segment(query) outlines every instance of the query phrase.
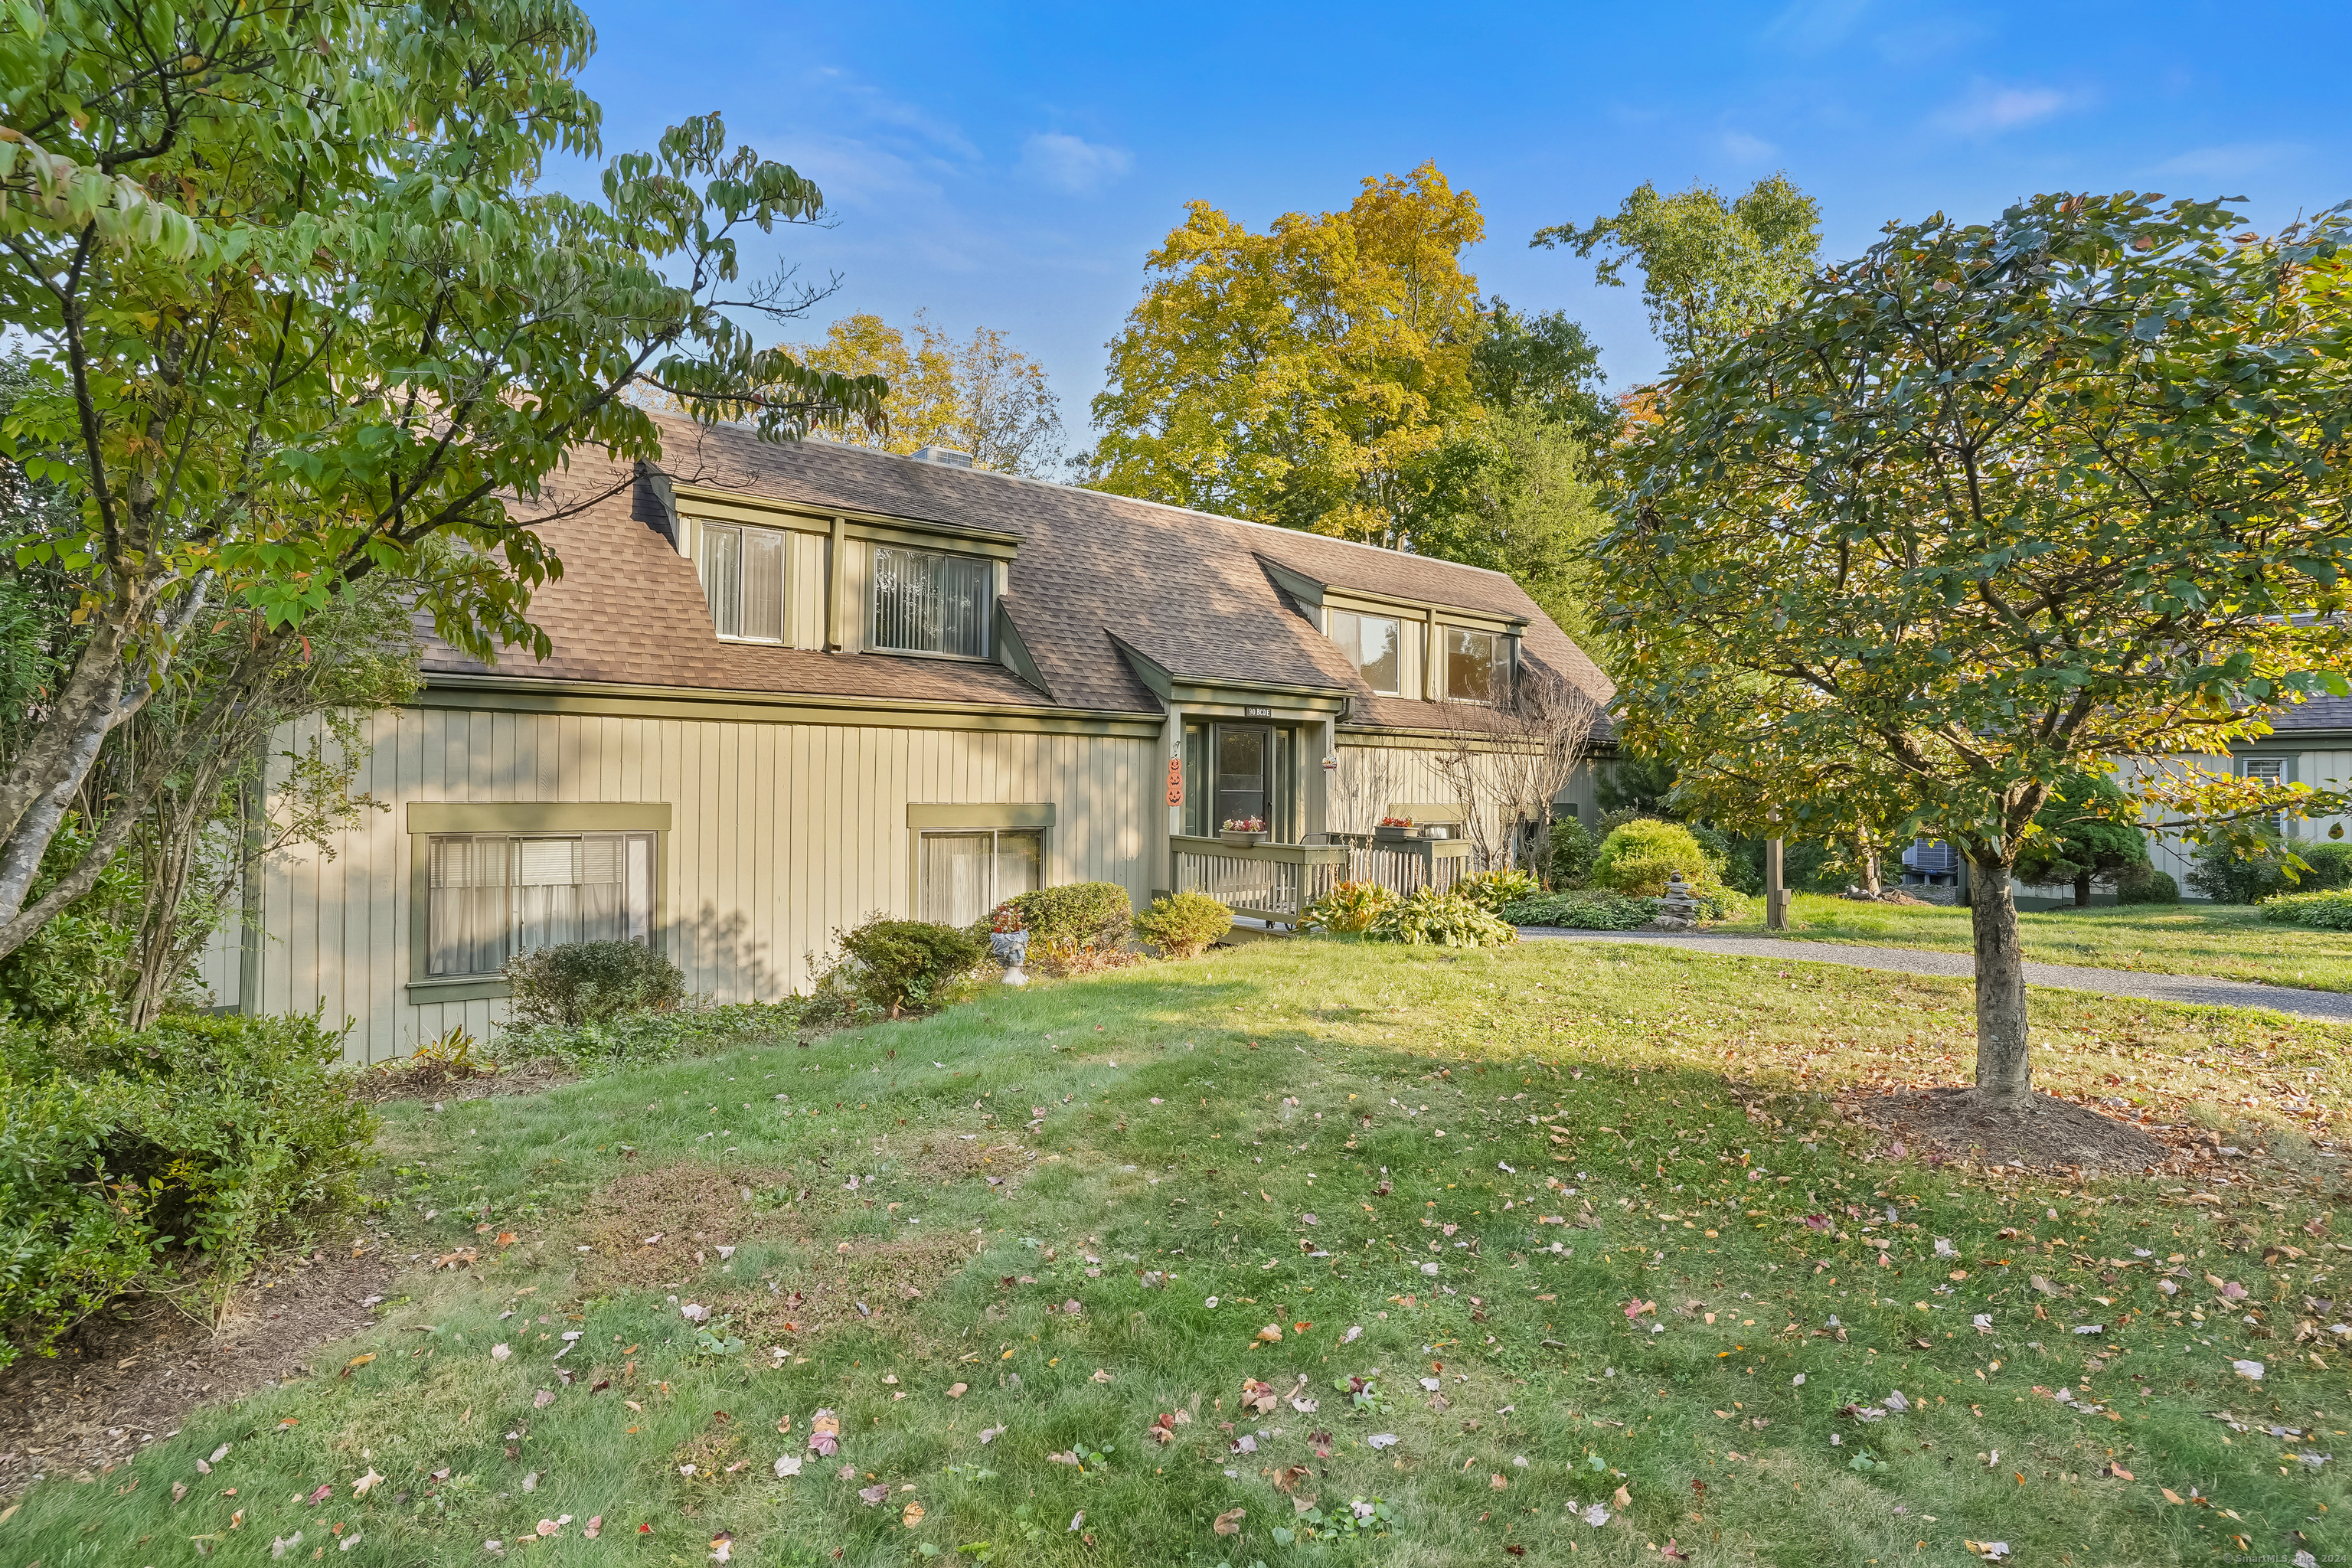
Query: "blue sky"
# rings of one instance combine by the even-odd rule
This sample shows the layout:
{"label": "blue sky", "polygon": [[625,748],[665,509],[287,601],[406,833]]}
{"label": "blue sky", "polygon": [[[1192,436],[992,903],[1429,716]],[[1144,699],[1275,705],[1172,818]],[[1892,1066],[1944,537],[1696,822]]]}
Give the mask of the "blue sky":
{"label": "blue sky", "polygon": [[816,319],[870,310],[901,324],[920,306],[954,332],[994,325],[1049,366],[1074,448],[1082,442],[1105,352],[1142,286],[1142,258],[1198,197],[1260,227],[1281,212],[1344,206],[1365,175],[1404,172],[1427,158],[1481,200],[1489,237],[1466,258],[1485,288],[1524,308],[1565,308],[1596,333],[1613,386],[1642,381],[1660,365],[1635,289],[1596,289],[1588,261],[1526,246],[1538,226],[1603,214],[1643,180],[1738,189],[1779,168],[1822,201],[1827,253],[1858,252],[1884,222],[1939,211],[1980,219],[2021,195],[2060,188],[2242,195],[2261,225],[2352,198],[2346,60],[2352,58],[2352,6],[2336,3],[1944,5],[1936,0],[1801,0],[1790,5],[779,5],[586,0],[602,40],[586,81],[605,107],[607,152],[647,146],[676,119],[717,109],[735,137],[819,180],[839,220],[833,229],[787,235],[782,253],[844,283]]}

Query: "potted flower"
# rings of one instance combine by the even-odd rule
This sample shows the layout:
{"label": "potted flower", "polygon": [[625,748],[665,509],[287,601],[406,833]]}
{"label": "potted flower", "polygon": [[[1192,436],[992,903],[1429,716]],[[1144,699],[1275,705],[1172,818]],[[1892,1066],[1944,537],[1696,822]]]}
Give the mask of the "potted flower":
{"label": "potted flower", "polygon": [[1223,823],[1219,837],[1223,842],[1232,845],[1259,845],[1268,841],[1270,835],[1264,818],[1247,817],[1228,820]]}
{"label": "potted flower", "polygon": [[1376,840],[1389,843],[1402,842],[1417,837],[1419,833],[1412,817],[1383,816],[1376,826],[1374,835]]}
{"label": "potted flower", "polygon": [[1024,921],[1016,903],[1008,901],[998,906],[991,914],[989,941],[992,955],[1004,966],[1003,984],[1017,986],[1026,985],[1027,978],[1023,971],[1029,938]]}

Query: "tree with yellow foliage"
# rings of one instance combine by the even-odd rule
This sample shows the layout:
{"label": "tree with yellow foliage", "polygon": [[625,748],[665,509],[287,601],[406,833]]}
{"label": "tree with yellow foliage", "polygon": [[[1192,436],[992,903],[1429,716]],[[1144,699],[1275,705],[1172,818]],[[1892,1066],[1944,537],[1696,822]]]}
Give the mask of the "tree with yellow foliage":
{"label": "tree with yellow foliage", "polygon": [[1461,267],[1462,251],[1485,235],[1477,203],[1426,162],[1408,175],[1369,178],[1345,212],[1284,215],[1261,235],[1202,201],[1147,259],[1151,279],[1111,351],[1108,387],[1091,405],[1101,439],[1078,465],[1092,488],[1384,544],[1403,542],[1438,476],[1440,454],[1475,429],[1485,414],[1473,376],[1474,351],[1485,331],[1475,279]]}
{"label": "tree with yellow foliage", "polygon": [[845,375],[882,375],[888,383],[887,431],[847,430],[842,438],[904,453],[936,445],[970,453],[978,468],[1041,478],[1059,459],[1059,404],[1042,364],[1010,345],[1002,331],[982,327],[960,343],[936,326],[924,310],[914,314],[914,342],[877,314],[858,312],[832,324],[824,342],[801,345],[793,351],[803,363]]}

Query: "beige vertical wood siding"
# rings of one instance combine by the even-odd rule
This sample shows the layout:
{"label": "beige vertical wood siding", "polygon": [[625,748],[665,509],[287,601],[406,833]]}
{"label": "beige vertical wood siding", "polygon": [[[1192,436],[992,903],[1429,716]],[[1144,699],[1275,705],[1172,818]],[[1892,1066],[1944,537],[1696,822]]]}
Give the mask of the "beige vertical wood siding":
{"label": "beige vertical wood siding", "polygon": [[[355,786],[394,806],[338,839],[334,855],[284,856],[264,869],[265,936],[256,1007],[263,1012],[324,1010],[330,1021],[355,1020],[348,1048],[353,1059],[379,1061],[454,1026],[487,1035],[504,1004],[486,1001],[408,1004],[411,856],[422,847],[405,829],[409,802],[668,802],[674,810],[661,866],[668,951],[695,991],[724,1000],[772,999],[809,982],[808,954],[828,949],[833,932],[875,911],[912,915],[913,862],[907,805],[1055,803],[1058,815],[1047,846],[1053,881],[1120,881],[1140,904],[1150,891],[1144,826],[1157,781],[1158,744],[1143,739],[409,708],[380,716],[372,726],[374,750]],[[205,978],[225,1003],[236,996],[236,936],[229,932],[206,953]]]}

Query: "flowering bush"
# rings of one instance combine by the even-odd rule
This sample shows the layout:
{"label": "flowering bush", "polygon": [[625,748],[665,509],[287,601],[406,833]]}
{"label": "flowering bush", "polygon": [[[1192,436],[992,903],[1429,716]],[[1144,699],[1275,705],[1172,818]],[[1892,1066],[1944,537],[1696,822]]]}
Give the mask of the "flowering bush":
{"label": "flowering bush", "polygon": [[1026,931],[1027,925],[1017,900],[1008,900],[995,908],[990,917],[989,929],[992,933],[1010,933]]}

